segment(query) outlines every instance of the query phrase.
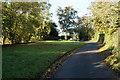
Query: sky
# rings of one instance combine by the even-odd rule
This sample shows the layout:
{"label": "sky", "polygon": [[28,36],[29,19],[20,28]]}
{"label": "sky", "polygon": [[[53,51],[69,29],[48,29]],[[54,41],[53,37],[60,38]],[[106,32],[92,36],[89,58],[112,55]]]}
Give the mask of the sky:
{"label": "sky", "polygon": [[78,12],[78,16],[81,17],[85,15],[85,14],[89,14],[90,11],[87,9],[91,4],[91,1],[93,0],[49,0],[49,3],[52,5],[50,9],[50,13],[53,13],[52,20],[56,23],[58,24],[58,17],[56,16],[57,12],[56,12],[59,6],[63,8],[67,6],[71,6]]}

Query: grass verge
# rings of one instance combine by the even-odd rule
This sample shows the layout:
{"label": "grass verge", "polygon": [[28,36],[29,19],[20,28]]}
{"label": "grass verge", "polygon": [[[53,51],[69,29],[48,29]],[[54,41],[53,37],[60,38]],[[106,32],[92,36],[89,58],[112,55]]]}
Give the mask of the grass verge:
{"label": "grass verge", "polygon": [[47,41],[43,41],[41,42],[32,43],[26,44],[22,44],[7,46],[3,46],[2,51],[3,52],[2,55],[3,62],[2,67],[3,67],[2,71],[3,69],[2,76],[4,78],[35,78],[35,75],[39,72],[44,72],[52,62],[65,53],[73,49],[83,46],[86,43],[76,42],[70,42],[54,41],[50,41],[52,42]]}

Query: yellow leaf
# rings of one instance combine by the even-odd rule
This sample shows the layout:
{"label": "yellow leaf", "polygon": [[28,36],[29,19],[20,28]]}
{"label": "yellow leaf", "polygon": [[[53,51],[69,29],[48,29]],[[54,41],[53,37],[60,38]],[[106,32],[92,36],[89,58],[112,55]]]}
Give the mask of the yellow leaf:
{"label": "yellow leaf", "polygon": [[49,68],[48,71],[49,72],[52,70]]}

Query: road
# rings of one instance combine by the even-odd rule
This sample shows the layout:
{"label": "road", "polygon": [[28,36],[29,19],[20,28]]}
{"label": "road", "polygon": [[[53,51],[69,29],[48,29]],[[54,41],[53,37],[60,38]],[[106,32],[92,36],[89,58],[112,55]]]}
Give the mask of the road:
{"label": "road", "polygon": [[58,66],[60,67],[53,73],[52,78],[118,78],[118,75],[112,70],[106,66],[106,65],[101,58],[98,53],[97,47],[97,43],[89,42],[87,42],[89,43],[78,50],[76,51],[75,52],[72,56],[69,57],[64,61],[62,66]]}

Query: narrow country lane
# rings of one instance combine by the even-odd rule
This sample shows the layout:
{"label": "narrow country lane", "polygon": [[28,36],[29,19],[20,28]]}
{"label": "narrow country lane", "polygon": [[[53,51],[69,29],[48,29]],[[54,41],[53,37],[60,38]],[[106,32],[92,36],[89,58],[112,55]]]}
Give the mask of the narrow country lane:
{"label": "narrow country lane", "polygon": [[52,78],[116,78],[117,80],[118,76],[113,70],[109,69],[98,54],[97,47],[97,43],[89,42],[88,43],[88,44],[84,46],[75,52],[75,54],[74,54],[66,59],[66,60],[61,67],[60,65],[59,67],[54,73],[52,76]]}

